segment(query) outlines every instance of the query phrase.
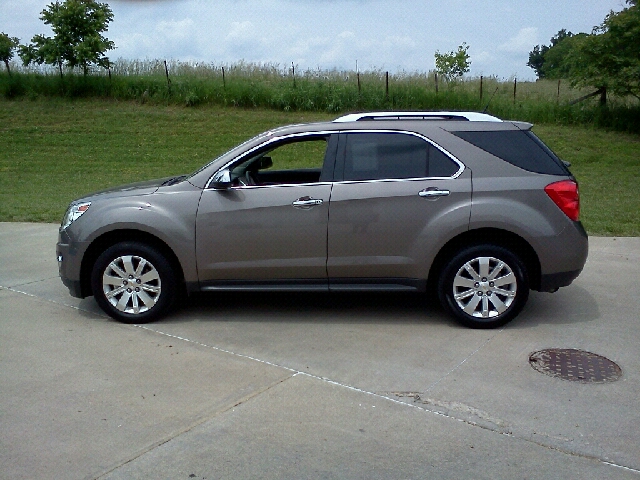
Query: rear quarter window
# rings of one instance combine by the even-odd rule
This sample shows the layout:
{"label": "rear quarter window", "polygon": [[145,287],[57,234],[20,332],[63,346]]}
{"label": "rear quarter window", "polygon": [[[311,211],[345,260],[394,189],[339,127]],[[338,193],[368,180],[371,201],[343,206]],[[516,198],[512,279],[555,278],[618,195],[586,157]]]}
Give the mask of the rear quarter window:
{"label": "rear quarter window", "polygon": [[511,130],[503,130],[501,131],[460,131],[451,133],[479,148],[511,164],[531,172],[552,175],[571,175],[568,170],[557,156],[540,140],[531,131]]}

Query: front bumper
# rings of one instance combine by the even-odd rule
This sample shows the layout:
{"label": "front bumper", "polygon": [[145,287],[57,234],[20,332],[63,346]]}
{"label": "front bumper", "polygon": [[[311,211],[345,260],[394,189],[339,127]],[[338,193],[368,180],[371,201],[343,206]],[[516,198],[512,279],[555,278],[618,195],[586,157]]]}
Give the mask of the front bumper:
{"label": "front bumper", "polygon": [[89,295],[83,291],[81,277],[81,255],[79,255],[79,248],[71,242],[65,230],[60,230],[57,244],[56,245],[56,255],[58,263],[59,274],[63,283],[69,290],[70,295],[77,298],[83,298]]}

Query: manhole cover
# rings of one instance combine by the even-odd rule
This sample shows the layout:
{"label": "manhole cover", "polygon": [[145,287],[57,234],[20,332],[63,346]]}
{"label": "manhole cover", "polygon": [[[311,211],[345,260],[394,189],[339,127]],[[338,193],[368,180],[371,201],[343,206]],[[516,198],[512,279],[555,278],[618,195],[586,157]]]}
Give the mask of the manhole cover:
{"label": "manhole cover", "polygon": [[547,375],[567,380],[585,383],[603,383],[617,381],[622,375],[622,370],[616,363],[600,355],[576,349],[545,349],[531,354],[528,360],[534,369]]}

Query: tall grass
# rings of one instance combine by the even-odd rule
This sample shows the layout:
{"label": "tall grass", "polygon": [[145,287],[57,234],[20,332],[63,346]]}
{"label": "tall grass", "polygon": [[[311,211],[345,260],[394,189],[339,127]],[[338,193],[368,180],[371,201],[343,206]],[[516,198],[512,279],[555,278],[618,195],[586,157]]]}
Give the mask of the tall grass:
{"label": "tall grass", "polygon": [[514,79],[502,81],[494,77],[465,79],[453,82],[437,81],[434,72],[403,72],[392,74],[378,70],[362,72],[330,70],[308,70],[300,72],[291,67],[269,64],[238,63],[225,65],[182,62],[144,61],[120,61],[114,63],[110,71],[99,70],[86,77],[78,72],[66,72],[62,78],[56,71],[44,68],[32,69],[14,66],[12,76],[0,73],[0,94],[6,98],[25,97],[93,97],[163,104],[181,104],[189,107],[205,104],[251,108],[266,108],[284,111],[319,111],[333,113],[361,110],[459,110],[486,111],[502,118],[523,120],[535,123],[572,125],[587,124],[610,129],[640,133],[640,106],[637,101],[609,96],[607,107],[601,107],[595,98],[572,106],[571,101],[589,92],[572,89],[567,82],[550,81],[518,82]]}

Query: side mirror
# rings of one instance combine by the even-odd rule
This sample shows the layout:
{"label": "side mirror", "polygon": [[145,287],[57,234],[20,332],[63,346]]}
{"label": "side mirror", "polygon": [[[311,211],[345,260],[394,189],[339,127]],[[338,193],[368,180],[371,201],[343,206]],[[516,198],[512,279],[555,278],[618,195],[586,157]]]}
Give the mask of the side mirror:
{"label": "side mirror", "polygon": [[225,168],[219,171],[214,175],[211,183],[211,187],[216,190],[225,190],[231,187],[232,185],[231,173],[230,170]]}

